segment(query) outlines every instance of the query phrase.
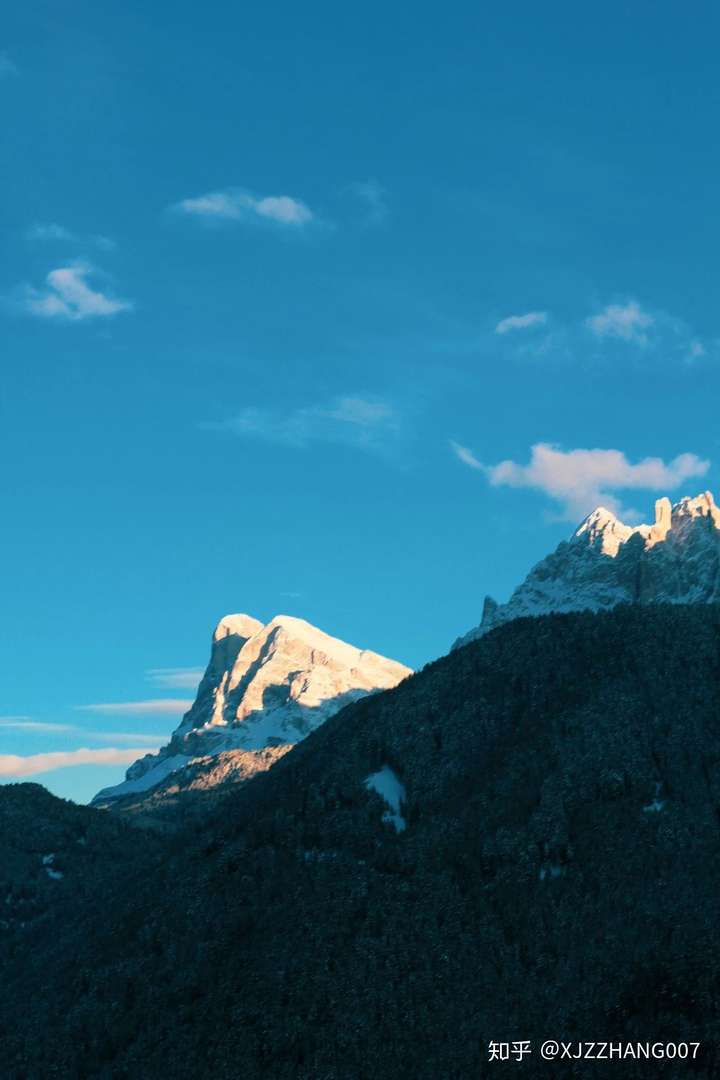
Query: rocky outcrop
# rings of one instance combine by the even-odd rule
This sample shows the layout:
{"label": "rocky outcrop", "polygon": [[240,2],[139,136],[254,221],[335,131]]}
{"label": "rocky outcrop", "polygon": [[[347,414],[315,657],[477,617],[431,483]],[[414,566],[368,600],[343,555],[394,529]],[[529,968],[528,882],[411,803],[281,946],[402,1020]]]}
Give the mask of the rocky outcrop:
{"label": "rocky outcrop", "polygon": [[673,506],[666,496],[655,503],[655,523],[627,526],[605,507],[599,507],[583,521],[569,541],[562,542],[554,552],[534,567],[506,604],[498,604],[486,597],[481,623],[454,644],[458,647],[515,618],[581,610],[600,611],[625,603],[712,603],[720,600],[720,512],[711,493],[707,491],[694,498],[685,497]]}

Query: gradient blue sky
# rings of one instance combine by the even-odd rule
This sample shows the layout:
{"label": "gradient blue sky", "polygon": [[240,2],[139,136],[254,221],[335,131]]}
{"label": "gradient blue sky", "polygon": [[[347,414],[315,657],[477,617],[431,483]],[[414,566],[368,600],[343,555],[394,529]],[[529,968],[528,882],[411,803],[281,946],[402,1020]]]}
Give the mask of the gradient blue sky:
{"label": "gradient blue sky", "polygon": [[[213,625],[226,611],[303,616],[329,632],[417,666],[446,651],[455,636],[477,623],[486,592],[501,599],[598,499],[647,518],[657,493],[692,494],[716,483],[720,345],[717,285],[720,85],[717,72],[718,8],[700,1],[690,16],[668,2],[448,4],[258,5],[127,2],[113,6],[71,2],[15,5],[5,13],[0,44],[0,199],[1,469],[0,765],[7,780],[28,772],[13,756],[150,746],[174,728],[193,678],[149,675],[158,669],[203,667]],[[31,775],[59,794],[83,800],[125,771],[115,752],[112,765],[68,766]],[[151,700],[152,706],[78,709]]]}

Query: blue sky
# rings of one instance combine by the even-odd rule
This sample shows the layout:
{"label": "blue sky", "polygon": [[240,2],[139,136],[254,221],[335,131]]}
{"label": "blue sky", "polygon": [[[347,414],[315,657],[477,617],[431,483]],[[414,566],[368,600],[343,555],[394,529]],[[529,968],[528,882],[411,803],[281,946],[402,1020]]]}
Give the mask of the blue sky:
{"label": "blue sky", "polygon": [[[648,517],[657,494],[679,495],[717,486],[718,437],[713,419],[720,383],[720,317],[716,304],[720,95],[715,48],[720,18],[714,4],[698,3],[691,20],[670,3],[438,5],[279,5],[262,10],[211,3],[29,4],[6,13],[0,44],[0,202],[1,466],[0,767],[81,801],[122,776],[124,753],[159,743],[175,725],[220,615],[239,610],[267,620],[280,611],[305,617],[327,631],[416,666],[446,651],[454,638],[478,622],[485,593],[503,599],[535,561],[558,543],[599,498],[631,516]],[[91,764],[68,764],[87,748]]]}

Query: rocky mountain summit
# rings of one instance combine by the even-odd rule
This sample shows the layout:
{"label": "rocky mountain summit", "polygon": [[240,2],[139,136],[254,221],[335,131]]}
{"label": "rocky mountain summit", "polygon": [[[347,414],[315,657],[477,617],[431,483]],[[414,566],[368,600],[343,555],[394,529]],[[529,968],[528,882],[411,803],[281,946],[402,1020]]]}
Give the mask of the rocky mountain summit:
{"label": "rocky mountain summit", "polygon": [[627,526],[605,507],[598,507],[579,526],[572,537],[534,567],[506,604],[499,605],[490,597],[486,597],[481,623],[454,643],[455,649],[516,618],[584,610],[601,611],[626,603],[646,604],[667,603],[677,604],[714,603],[720,601],[720,512],[711,493],[707,491],[694,498],[685,497],[673,505],[666,496],[655,502],[655,523]]}
{"label": "rocky mountain summit", "polygon": [[[394,687],[412,672],[408,667],[368,650],[362,650],[330,636],[302,619],[280,614],[265,625],[245,614],[232,614],[221,619],[214,633],[210,659],[195,701],[165,747],[157,753],[145,755],[128,769],[124,783],[102,790],[94,799],[95,806],[142,795],[159,787],[210,787],[214,784],[241,779],[270,767],[278,754],[268,752],[296,743],[344,706],[374,691]],[[220,768],[211,760],[223,754]]]}

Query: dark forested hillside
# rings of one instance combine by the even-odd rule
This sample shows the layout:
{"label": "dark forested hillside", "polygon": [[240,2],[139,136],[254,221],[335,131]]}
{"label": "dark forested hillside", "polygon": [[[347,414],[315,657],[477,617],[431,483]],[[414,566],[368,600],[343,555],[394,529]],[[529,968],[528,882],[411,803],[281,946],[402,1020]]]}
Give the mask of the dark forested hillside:
{"label": "dark forested hillside", "polygon": [[136,844],[136,831],[122,821],[69,801],[57,799],[36,782],[0,786],[0,950],[10,944],[24,950],[33,930],[40,930],[56,918],[65,918],[72,908],[86,903],[94,905],[105,890],[111,895],[127,877],[128,869],[136,858],[150,866],[165,853],[163,848],[150,837]]}
{"label": "dark forested hillside", "polygon": [[[699,1040],[705,1045],[695,1064],[608,1063],[605,1071],[621,1076],[717,1076],[716,1051],[720,1029],[720,711],[720,612],[714,607],[655,608],[517,620],[442,659],[394,689],[345,708],[262,775],[238,789],[182,833],[156,838],[111,821],[112,837],[122,834],[125,854],[94,873],[92,889],[67,864],[63,905],[44,903],[36,918],[7,926],[0,941],[0,1071],[3,1077],[199,1078],[463,1080],[502,1071],[557,1077],[596,1075],[588,1065],[487,1064],[489,1040]],[[384,819],[386,805],[363,781],[387,765],[406,788],[403,832]],[[35,785],[13,791],[31,819],[52,822],[62,803],[39,804]]]}

